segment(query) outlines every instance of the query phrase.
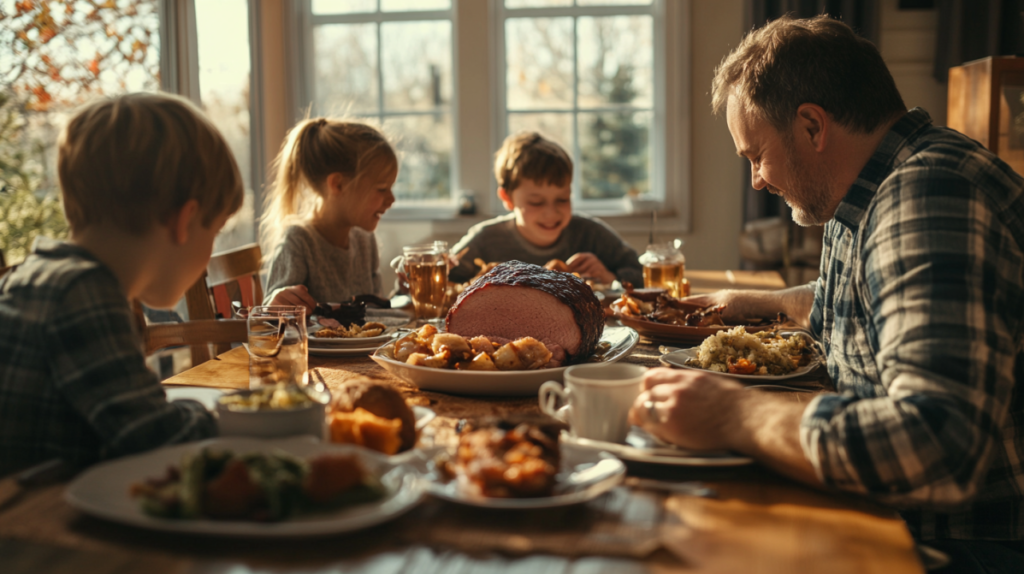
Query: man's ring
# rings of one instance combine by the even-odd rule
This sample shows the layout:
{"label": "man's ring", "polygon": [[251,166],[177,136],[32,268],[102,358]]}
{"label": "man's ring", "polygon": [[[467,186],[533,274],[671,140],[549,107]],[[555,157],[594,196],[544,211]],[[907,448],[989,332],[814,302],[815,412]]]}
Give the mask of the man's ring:
{"label": "man's ring", "polygon": [[643,406],[647,412],[647,419],[652,421],[659,422],[658,416],[655,403],[653,400],[645,400]]}

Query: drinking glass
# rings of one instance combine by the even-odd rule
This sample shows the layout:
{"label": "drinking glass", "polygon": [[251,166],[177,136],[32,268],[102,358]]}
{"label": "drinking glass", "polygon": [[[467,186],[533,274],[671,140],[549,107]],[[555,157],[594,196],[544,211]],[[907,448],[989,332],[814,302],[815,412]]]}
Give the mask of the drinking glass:
{"label": "drinking glass", "polygon": [[301,306],[258,306],[250,309],[247,317],[250,385],[253,389],[263,386],[283,383],[301,385],[305,383],[304,376],[308,367],[308,345],[305,308]]}
{"label": "drinking glass", "polygon": [[447,278],[448,272],[447,245],[443,242],[435,242],[431,244],[407,246],[403,248],[402,262],[409,286],[409,292],[413,301],[417,323],[435,323],[440,321],[445,310],[445,301],[447,293]]}
{"label": "drinking glass", "polygon": [[680,249],[683,240],[677,239],[671,242],[653,243],[647,246],[646,252],[638,259],[643,266],[644,288],[664,288],[672,297],[684,297],[689,295],[689,282],[685,278],[685,258]]}

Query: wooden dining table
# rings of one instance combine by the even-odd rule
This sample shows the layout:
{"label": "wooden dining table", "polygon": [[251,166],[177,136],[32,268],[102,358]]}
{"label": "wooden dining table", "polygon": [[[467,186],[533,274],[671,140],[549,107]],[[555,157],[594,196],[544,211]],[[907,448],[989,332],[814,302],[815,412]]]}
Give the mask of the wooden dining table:
{"label": "wooden dining table", "polygon": [[[431,498],[395,520],[356,533],[303,539],[267,540],[175,534],[145,530],[91,517],[72,508],[62,498],[64,483],[25,490],[17,503],[0,511],[0,572],[181,573],[239,574],[260,572],[471,573],[507,572],[540,573],[811,573],[914,573],[923,571],[912,537],[896,511],[851,495],[815,489],[787,479],[757,464],[723,468],[668,466],[628,461],[626,482],[595,500],[577,506],[530,510],[492,510],[466,507]],[[368,376],[394,385],[411,405],[427,407],[437,414],[420,436],[421,444],[451,447],[456,441],[459,422],[539,413],[536,397],[471,397],[424,391],[387,373],[367,357],[343,358],[309,356],[309,367],[333,389]],[[164,381],[166,385],[227,389],[249,388],[248,357],[239,347]],[[778,272],[688,271],[694,295],[722,288],[784,288]],[[750,392],[774,392],[802,405],[831,386],[822,369],[793,383],[811,392],[754,389]],[[649,366],[658,365],[658,341],[643,340],[624,361]],[[0,481],[0,501],[19,488],[10,478]]]}

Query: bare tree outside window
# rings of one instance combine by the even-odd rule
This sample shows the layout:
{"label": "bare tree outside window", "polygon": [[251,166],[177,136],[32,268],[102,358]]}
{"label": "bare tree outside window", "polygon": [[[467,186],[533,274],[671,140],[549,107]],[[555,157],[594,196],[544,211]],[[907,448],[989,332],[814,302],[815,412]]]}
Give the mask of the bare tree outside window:
{"label": "bare tree outside window", "polygon": [[515,11],[509,12],[505,20],[505,86],[506,124],[509,133],[524,130],[538,130],[555,139],[574,155],[577,166],[577,179],[574,183],[579,198],[585,201],[645,196],[651,193],[652,158],[650,141],[654,117],[654,20],[650,14],[588,15],[584,6],[610,5],[651,5],[649,0],[608,1],[596,0],[577,0],[578,16],[543,17],[543,8],[573,6],[570,0],[506,0],[506,8],[530,8],[530,17],[519,17]]}
{"label": "bare tree outside window", "polygon": [[[382,0],[379,5],[361,0],[317,0],[313,5],[313,113],[363,121],[381,127],[400,155],[401,168],[393,191],[400,201],[449,201],[451,197],[454,132],[452,113],[453,80],[452,63],[452,26],[449,0]],[[432,12],[429,19],[411,19],[389,20],[390,13],[439,9],[444,18]],[[346,20],[349,14],[358,14],[357,18],[365,18],[365,13],[375,14],[372,22]]]}

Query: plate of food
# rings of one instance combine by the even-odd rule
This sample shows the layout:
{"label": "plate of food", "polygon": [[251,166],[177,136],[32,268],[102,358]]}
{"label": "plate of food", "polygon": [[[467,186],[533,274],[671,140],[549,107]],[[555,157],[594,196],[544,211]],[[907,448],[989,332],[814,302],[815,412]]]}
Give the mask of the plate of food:
{"label": "plate of food", "polygon": [[379,345],[372,344],[367,346],[349,346],[327,347],[317,347],[310,345],[308,349],[308,353],[315,356],[336,357],[363,357],[371,355],[378,349]]}
{"label": "plate of food", "polygon": [[603,452],[573,451],[560,447],[557,428],[523,422],[516,424],[503,421],[495,425],[463,432],[454,455],[442,452],[430,462],[428,493],[454,503],[493,509],[526,509],[549,508],[578,504],[593,500],[622,483],[626,473],[625,465],[612,455]]}
{"label": "plate of food", "polygon": [[661,356],[660,360],[665,366],[708,371],[739,379],[753,381],[774,381],[790,379],[806,375],[815,369],[821,362],[821,354],[815,342],[804,332],[782,332],[777,329],[752,333],[741,326],[727,331],[722,331],[705,339],[700,346],[671,352]]}
{"label": "plate of food", "polygon": [[754,462],[752,458],[727,451],[693,451],[662,442],[634,425],[630,430],[624,444],[577,437],[567,431],[563,431],[560,438],[562,444],[594,452],[605,452],[627,461],[673,466],[723,467],[748,465]]}
{"label": "plate of food", "polygon": [[327,535],[359,530],[394,518],[416,506],[423,495],[422,476],[414,467],[360,447],[318,442],[310,438],[263,440],[244,438],[222,438],[167,447],[102,463],[88,469],[67,487],[64,499],[75,508],[96,517],[153,530],[213,536],[272,538]]}
{"label": "plate of food", "polygon": [[314,326],[309,329],[308,341],[311,348],[366,347],[375,347],[389,340],[399,332],[398,327],[390,327],[378,322],[367,322],[362,325],[354,323],[347,326],[343,325],[334,328],[319,326]]}
{"label": "plate of food", "polygon": [[[725,306],[712,306],[704,307],[667,295],[664,289],[629,289],[610,305],[614,315],[622,324],[633,328],[641,335],[654,340],[697,345],[711,335],[734,328],[739,325],[726,323],[721,316]],[[773,320],[750,319],[742,324],[749,333],[771,330],[790,320],[783,313]]]}
{"label": "plate of food", "polygon": [[[422,389],[464,395],[511,396],[535,395],[542,384],[550,380],[560,381],[567,365],[551,366],[551,354],[546,344],[529,337],[510,341],[492,336],[467,338],[448,333],[438,333],[434,330],[433,336],[441,335],[441,340],[423,336],[424,329],[432,329],[428,326],[380,347],[371,355],[371,359],[393,374]],[[640,340],[637,332],[629,327],[611,326],[605,327],[594,353],[583,362],[613,363],[627,356]],[[490,352],[482,351],[463,361],[453,360],[456,354],[449,351],[449,357],[433,351],[435,346],[440,350],[442,345],[471,351],[490,346]],[[505,368],[518,365],[523,368]],[[474,360],[482,364],[472,365]],[[482,353],[487,358],[478,358]]]}

